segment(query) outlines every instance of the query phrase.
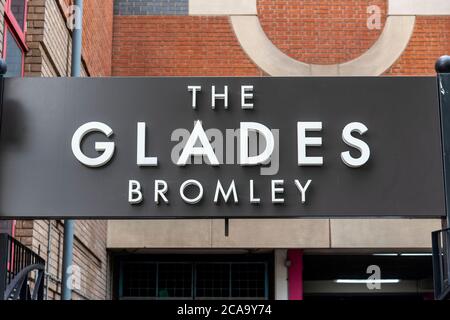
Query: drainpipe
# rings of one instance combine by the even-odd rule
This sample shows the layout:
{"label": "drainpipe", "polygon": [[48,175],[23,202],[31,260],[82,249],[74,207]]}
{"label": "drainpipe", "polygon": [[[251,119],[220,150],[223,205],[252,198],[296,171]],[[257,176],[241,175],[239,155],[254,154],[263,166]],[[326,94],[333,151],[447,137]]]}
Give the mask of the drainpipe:
{"label": "drainpipe", "polygon": [[[71,275],[72,275],[74,231],[74,220],[65,220],[64,225],[64,239],[63,254],[62,277],[62,285],[61,300],[71,300],[72,296],[72,280]],[[72,52],[71,75],[73,77],[81,77],[82,40],[82,28],[83,6],[83,0],[74,0],[74,6],[72,7],[75,21],[72,36]]]}

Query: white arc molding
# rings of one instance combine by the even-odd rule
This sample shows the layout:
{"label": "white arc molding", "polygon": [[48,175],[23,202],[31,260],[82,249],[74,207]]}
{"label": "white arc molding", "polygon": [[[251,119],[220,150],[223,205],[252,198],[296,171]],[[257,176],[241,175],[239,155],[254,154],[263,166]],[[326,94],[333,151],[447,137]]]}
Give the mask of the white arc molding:
{"label": "white arc molding", "polygon": [[380,75],[393,65],[405,50],[413,34],[416,16],[427,15],[450,15],[450,0],[388,0],[388,14],[383,32],[373,46],[360,56],[350,61],[338,64],[326,65],[309,64],[291,58],[275,46],[265,33],[258,18],[257,7],[257,0],[189,0],[189,15],[210,15],[229,16],[235,34],[242,48],[254,63],[266,73],[273,76],[376,76]]}

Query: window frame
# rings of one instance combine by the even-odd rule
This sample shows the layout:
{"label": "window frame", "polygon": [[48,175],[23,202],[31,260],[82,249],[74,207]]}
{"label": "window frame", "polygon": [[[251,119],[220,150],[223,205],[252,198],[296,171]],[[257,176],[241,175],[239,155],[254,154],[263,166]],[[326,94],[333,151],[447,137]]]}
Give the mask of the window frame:
{"label": "window frame", "polygon": [[28,10],[28,0],[23,0],[24,4],[24,22],[22,28],[16,19],[11,9],[12,0],[7,0],[5,6],[4,21],[5,19],[4,28],[3,43],[3,47],[2,58],[6,59],[8,44],[7,37],[9,32],[10,32],[14,40],[22,52],[22,58],[21,75],[23,78],[24,72],[25,54],[28,50],[26,43],[27,22]]}

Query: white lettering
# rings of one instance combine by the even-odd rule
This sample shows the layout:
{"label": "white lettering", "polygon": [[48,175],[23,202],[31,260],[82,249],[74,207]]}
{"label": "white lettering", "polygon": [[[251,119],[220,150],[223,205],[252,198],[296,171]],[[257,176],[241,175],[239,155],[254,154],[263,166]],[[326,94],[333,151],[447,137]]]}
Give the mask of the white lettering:
{"label": "white lettering", "polygon": [[[242,122],[240,128],[240,166],[251,166],[261,164],[269,160],[275,148],[275,144],[274,137],[270,129],[263,125],[259,123],[253,122]],[[259,132],[266,141],[265,150],[258,155],[254,156],[249,156],[249,131]]]}
{"label": "white lettering", "polygon": [[157,205],[158,204],[160,203],[159,199],[162,198],[165,203],[168,204],[169,204],[169,200],[167,198],[165,194],[167,193],[168,189],[168,185],[166,181],[162,180],[155,180],[154,187],[154,201]]}
{"label": "white lettering", "polygon": [[191,92],[192,92],[192,108],[195,109],[197,108],[197,93],[200,92],[201,92],[202,87],[200,86],[188,86],[188,91]]}
{"label": "white lettering", "polygon": [[302,204],[305,204],[306,202],[306,192],[311,184],[312,182],[312,180],[308,180],[308,181],[305,186],[302,186],[302,185],[299,180],[295,180],[295,184],[298,190],[300,191],[301,195],[301,199]]}
{"label": "white lettering", "polygon": [[341,154],[342,161],[349,167],[353,168],[357,168],[362,166],[367,163],[370,157],[371,152],[369,146],[363,141],[353,137],[351,132],[356,132],[362,135],[366,133],[369,129],[363,124],[358,122],[354,122],[347,125],[344,129],[342,135],[343,140],[347,145],[356,149],[361,153],[361,157],[357,158],[352,157],[349,151],[345,152]]}
{"label": "white lettering", "polygon": [[238,203],[238,197],[236,188],[234,179],[228,189],[226,193],[225,192],[220,181],[221,180],[218,180],[215,194],[214,199],[214,203],[218,204],[219,198],[219,194],[221,194],[222,198],[223,198],[225,203],[227,203],[231,195],[232,193],[233,195],[234,203]]}
{"label": "white lettering", "polygon": [[313,147],[318,147],[322,145],[322,137],[306,137],[306,133],[309,131],[322,131],[322,122],[298,122],[298,166],[323,166],[323,157],[308,157],[306,150],[308,146]]}
{"label": "white lettering", "polygon": [[109,137],[113,134],[113,130],[105,124],[100,122],[90,122],[83,125],[74,133],[71,144],[73,154],[81,163],[88,167],[100,167],[106,165],[111,159],[114,153],[115,147],[114,142],[95,142],[95,150],[98,152],[104,152],[101,156],[94,158],[87,157],[81,150],[81,143],[83,139],[88,133],[95,132],[100,132]]}
{"label": "white lettering", "polygon": [[[214,166],[218,166],[219,162],[209,141],[205,131],[203,129],[201,121],[197,121],[195,125],[194,129],[187,142],[185,147],[177,163],[178,166],[185,166],[191,156],[206,156],[210,164]],[[202,146],[200,147],[194,147],[199,139]]]}
{"label": "white lettering", "polygon": [[139,122],[137,128],[137,165],[142,167],[147,166],[156,166],[158,165],[158,161],[157,157],[146,157],[146,123],[144,122]]}
{"label": "white lettering", "polygon": [[139,182],[135,180],[129,180],[129,184],[128,201],[131,205],[140,204],[143,200],[143,195],[141,191],[141,186]]}
{"label": "white lettering", "polygon": [[[191,205],[196,204],[202,200],[203,196],[203,187],[199,181],[195,180],[187,180],[181,185],[180,190],[180,195],[184,202]],[[196,186],[199,190],[198,196],[194,198],[190,198],[186,196],[185,191],[189,186]]]}

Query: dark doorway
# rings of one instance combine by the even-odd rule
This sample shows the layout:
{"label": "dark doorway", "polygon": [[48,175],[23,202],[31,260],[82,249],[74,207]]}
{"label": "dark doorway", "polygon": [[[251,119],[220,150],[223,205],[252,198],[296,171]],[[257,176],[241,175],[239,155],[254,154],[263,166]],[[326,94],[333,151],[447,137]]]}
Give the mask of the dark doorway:
{"label": "dark doorway", "polygon": [[[347,255],[343,254],[329,255],[304,255],[304,291],[305,300],[428,300],[433,298],[433,291],[432,258],[430,253],[383,253],[367,255]],[[376,288],[373,285],[376,278],[380,286]],[[375,275],[373,270],[378,270],[380,275]]]}
{"label": "dark doorway", "polygon": [[114,295],[116,299],[180,299],[197,300],[220,299],[254,299],[266,300],[272,298],[273,260],[273,255],[210,255],[206,254],[188,255],[178,255],[115,255],[114,260]]}

